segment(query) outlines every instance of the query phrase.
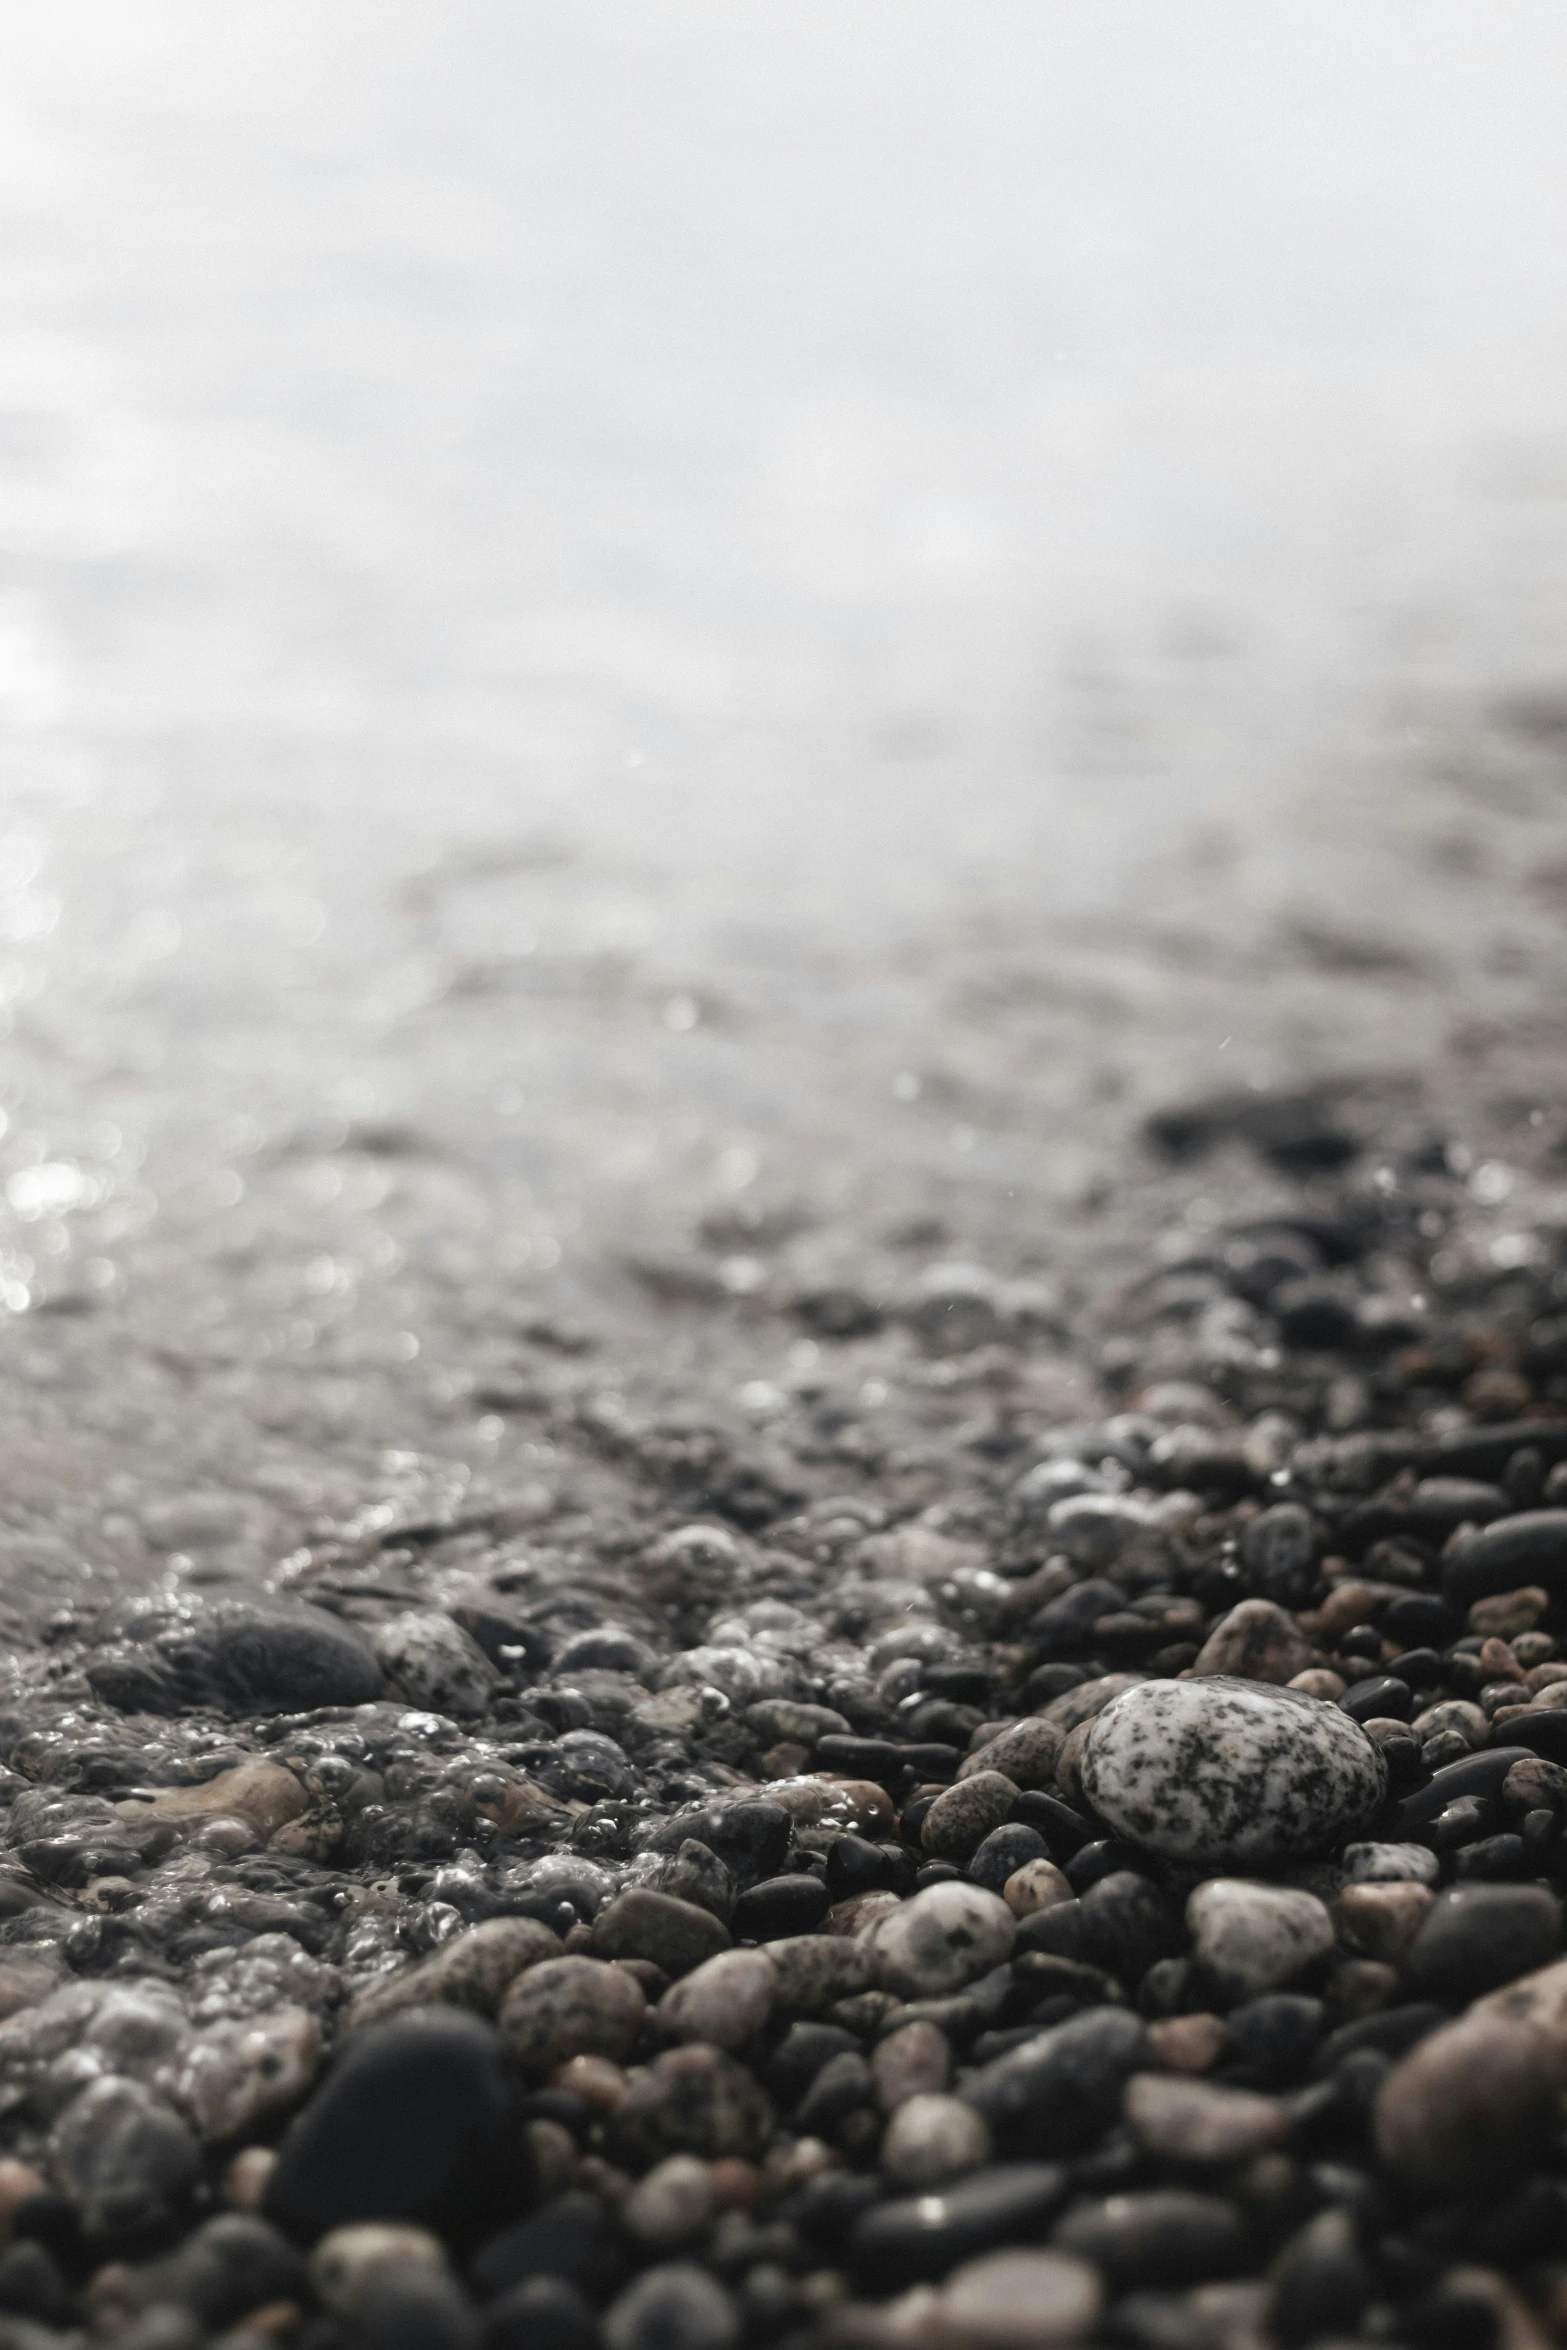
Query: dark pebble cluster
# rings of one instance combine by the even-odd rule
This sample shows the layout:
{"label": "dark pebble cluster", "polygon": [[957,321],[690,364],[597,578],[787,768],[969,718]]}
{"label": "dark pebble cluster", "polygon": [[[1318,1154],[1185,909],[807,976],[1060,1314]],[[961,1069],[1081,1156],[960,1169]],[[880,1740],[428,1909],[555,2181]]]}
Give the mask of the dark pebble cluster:
{"label": "dark pebble cluster", "polygon": [[[1468,1250],[1442,1204],[1447,1171],[1416,1159],[1361,1193],[1310,1167],[1312,1206],[1168,1252],[1095,1339],[1104,1409],[1073,1426],[981,1427],[963,1456],[961,1508],[848,1491],[690,1508],[690,1463],[565,1558],[491,1523],[376,1518],[290,1562],[271,1597],[147,1600],[98,1621],[63,1620],[0,1713],[0,2242],[0,2350],[264,2350],[729,2350],[736,2344],[1258,2350],[1366,2342],[1391,2350],[1538,2350],[1567,2334],[1567,1957],[1567,1275],[1549,1234]],[[992,1319],[966,1337],[990,1371],[1034,1342]],[[899,1334],[911,1363],[960,1359],[937,1332]]]}

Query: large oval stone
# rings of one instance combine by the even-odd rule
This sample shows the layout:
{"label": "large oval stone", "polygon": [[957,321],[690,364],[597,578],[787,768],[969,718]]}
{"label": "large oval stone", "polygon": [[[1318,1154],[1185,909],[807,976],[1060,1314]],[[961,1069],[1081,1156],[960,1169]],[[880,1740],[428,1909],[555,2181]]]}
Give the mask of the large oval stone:
{"label": "large oval stone", "polygon": [[1168,1859],[1202,1868],[1249,1868],[1308,1858],[1326,1851],[1355,1831],[1380,1804],[1385,1793],[1386,1769],[1378,1749],[1349,1715],[1333,1705],[1288,1689],[1223,1676],[1190,1681],[1150,1680],[1121,1693],[1097,1716],[1081,1760],[1081,1787],[1096,1810],[1118,1835]]}

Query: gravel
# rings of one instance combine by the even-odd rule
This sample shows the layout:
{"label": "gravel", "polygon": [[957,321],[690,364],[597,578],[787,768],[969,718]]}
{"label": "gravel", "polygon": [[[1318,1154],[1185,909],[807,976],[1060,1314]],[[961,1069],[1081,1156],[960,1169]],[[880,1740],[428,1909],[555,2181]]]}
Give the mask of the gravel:
{"label": "gravel", "polygon": [[[1567,2173],[1557,2099],[1567,2072],[1567,1767],[1567,1352],[1559,1338],[1563,1245],[1545,1223],[1501,1263],[1470,1250],[1449,1179],[1412,1145],[1379,1182],[1313,1173],[1294,1207],[1138,1270],[1082,1347],[1099,1383],[1095,1413],[1027,1401],[1037,1339],[962,1284],[926,1286],[910,1319],[813,1345],[868,1348],[916,1397],[971,1380],[961,1445],[842,1484],[811,1479],[810,1441],[774,1453],[765,1495],[710,1452],[695,1513],[685,1437],[582,1517],[568,1554],[485,1506],[324,1536],[279,1569],[274,1593],[110,1602],[17,1656],[0,1731],[0,2331],[37,2350],[93,2332],[178,2350],[299,2325],[311,2350],[729,2350],[729,2345],[986,2345],[1480,2340],[1453,2328],[1560,2328]],[[968,1338],[945,1352],[929,1299],[962,1294]]]}

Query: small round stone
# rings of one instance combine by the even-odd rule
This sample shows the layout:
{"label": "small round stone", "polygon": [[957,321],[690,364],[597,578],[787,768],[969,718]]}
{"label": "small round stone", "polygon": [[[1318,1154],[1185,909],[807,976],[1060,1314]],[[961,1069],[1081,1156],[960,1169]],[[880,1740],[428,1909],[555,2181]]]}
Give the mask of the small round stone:
{"label": "small round stone", "polygon": [[1313,1648],[1289,1613],[1269,1600],[1253,1598],[1241,1602],[1226,1615],[1209,1636],[1191,1669],[1196,1676],[1226,1676],[1283,1686],[1308,1667]]}
{"label": "small round stone", "polygon": [[891,2114],[909,2098],[946,2089],[952,2073],[952,2051],[950,2042],[936,2024],[925,2019],[917,2019],[894,2030],[875,2047],[870,2060],[873,2085],[878,2106],[884,2114]]}
{"label": "small round stone", "polygon": [[1143,2151],[1153,2157],[1205,2166],[1223,2166],[1248,2161],[1278,2145],[1285,2134],[1286,2112],[1277,2100],[1245,2090],[1228,2088],[1172,2074],[1137,2074],[1127,2085],[1125,2111],[1134,2139]]}
{"label": "small round stone", "polygon": [[777,1995],[778,1973],[762,1950],[735,1950],[717,1954],[670,1987],[656,2009],[657,2024],[673,2040],[703,2042],[732,2051],[745,2045],[766,2027]]}
{"label": "small round stone", "polygon": [[1197,1958],[1225,1997],[1236,2002],[1284,1986],[1333,1948],[1335,1937],[1332,1917],[1323,1902],[1305,1891],[1233,1878],[1213,1878],[1199,1886],[1188,1899],[1186,1917]]}
{"label": "small round stone", "polygon": [[1475,2013],[1427,2036],[1394,2069],[1378,2091],[1372,2122],[1378,2156],[1405,2184],[1432,2195],[1461,2192],[1523,2168],[1537,2151],[1554,2108],[1553,2071],[1539,2035],[1529,2026],[1495,2014]]}
{"label": "small round stone", "polygon": [[640,1986],[628,1970],[588,1956],[568,1956],[543,1962],[516,1979],[497,2018],[502,2037],[524,2071],[537,2078],[548,2074],[570,2059],[582,2055],[602,2056],[618,2062],[632,2050],[646,2015],[646,2003]]}
{"label": "small round stone", "polygon": [[1054,1782],[1055,1768],[1064,1733],[1058,1725],[1035,1716],[1024,1720],[1003,1731],[967,1758],[958,1773],[959,1782],[982,1771],[997,1771],[1020,1789],[1049,1789]]}
{"label": "small round stone", "polygon": [[932,2331],[939,2342],[961,2344],[965,2350],[1047,2350],[1087,2340],[1102,2310],[1103,2294],[1097,2273],[1086,2262],[1049,2251],[1019,2249],[994,2252],[956,2269],[936,2298]]}
{"label": "small round stone", "polygon": [[648,1888],[634,1887],[616,1896],[599,1913],[592,1927],[593,1950],[601,1958],[638,1958],[651,1961],[671,1977],[680,1977],[730,1945],[731,1937],[723,1923],[698,1905]]}
{"label": "small round stone", "polygon": [[1561,1936],[1561,1905],[1544,1886],[1480,1882],[1455,1885],[1436,1897],[1421,1920],[1408,1953],[1407,1976],[1413,1995],[1455,2001],[1467,2001],[1545,1966],[1558,1952]]}
{"label": "small round stone", "polygon": [[1350,1883],[1341,1893],[1336,1908],[1340,1931],[1347,1945],[1364,1956],[1396,1967],[1402,1964],[1435,1899],[1430,1887],[1405,1880]]}
{"label": "small round stone", "polygon": [[387,2222],[365,2222],[335,2228],[320,2240],[310,2258],[310,2279],[324,2306],[336,2317],[351,2318],[369,2282],[388,2271],[419,2269],[442,2274],[448,2265],[444,2248],[437,2236],[417,2226]]}
{"label": "small round stone", "polygon": [[1003,1898],[1016,1917],[1020,1919],[1076,1898],[1070,1883],[1062,1870],[1049,1860],[1036,1858],[1028,1861],[1008,1878],[1002,1888]]}
{"label": "small round stone", "polygon": [[729,2350],[741,2333],[738,2313],[728,2293],[706,2272],[692,2264],[673,2263],[647,2270],[613,2303],[604,2320],[605,2350]]}
{"label": "small round stone", "polygon": [[1347,1882],[1354,1883],[1394,1882],[1406,1881],[1434,1887],[1440,1874],[1440,1863],[1437,1855],[1427,1845],[1383,1842],[1363,1842],[1349,1845],[1342,1856]]}
{"label": "small round stone", "polygon": [[884,1988],[907,1998],[939,1997],[954,1991],[1009,1958],[1016,1933],[1016,1920],[1005,1902],[995,1894],[957,1880],[920,1891],[874,1928],[869,1941]]}
{"label": "small round stone", "polygon": [[636,2240],[655,2252],[674,2250],[702,2233],[714,2216],[718,2201],[711,2166],[693,2155],[676,2154],[655,2165],[637,2184],[621,2210],[622,2223]]}
{"label": "small round stone", "polygon": [[963,1865],[990,1834],[1012,1817],[1020,1793],[1016,1784],[994,1768],[986,1768],[942,1791],[926,1815],[920,1835],[924,1849],[934,1857]]}
{"label": "small round stone", "polygon": [[900,2185],[916,2188],[931,2187],[981,2166],[991,2157],[991,2136],[981,2116],[955,2096],[922,2092],[900,2103],[889,2121],[881,2144],[881,2165],[888,2177]]}
{"label": "small round stone", "polygon": [[1192,1681],[1152,1680],[1122,1693],[1093,1721],[1080,1760],[1082,1792],[1117,1834],[1168,1859],[1194,1867],[1254,1867],[1310,1858],[1348,1834],[1381,1802],[1385,1787],[1385,1764],[1359,1725],[1337,1708],[1288,1689],[1219,1677]]}

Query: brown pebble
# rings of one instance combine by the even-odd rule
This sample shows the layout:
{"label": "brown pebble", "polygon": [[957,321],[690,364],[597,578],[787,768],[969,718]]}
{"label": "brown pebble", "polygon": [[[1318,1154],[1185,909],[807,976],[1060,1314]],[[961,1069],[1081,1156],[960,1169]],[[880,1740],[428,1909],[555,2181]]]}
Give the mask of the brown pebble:
{"label": "brown pebble", "polygon": [[601,2111],[614,2111],[624,2102],[628,2091],[628,2077],[623,2069],[606,2058],[584,2054],[571,2057],[550,2076],[549,2087],[570,2091]]}
{"label": "brown pebble", "polygon": [[710,2164],[709,2169],[716,2204],[720,2210],[746,2211],[753,2207],[759,2198],[762,2190],[762,2174],[758,2166],[737,2157],[719,2157]]}
{"label": "brown pebble", "polygon": [[1399,1967],[1435,1898],[1430,1888],[1413,1881],[1350,1883],[1338,1896],[1337,1917],[1341,1938],[1359,1955]]}
{"label": "brown pebble", "polygon": [[866,1933],[884,1916],[901,1905],[899,1896],[889,1891],[874,1890],[852,1896],[829,1909],[825,1923],[826,1931],[834,1936],[855,1937]]}
{"label": "brown pebble", "polygon": [[1205,2011],[1155,2020],[1148,2027],[1148,2042],[1155,2061],[1163,2070],[1192,2076],[1206,2071],[1218,2060],[1226,2042],[1226,2026],[1221,2018]]}
{"label": "brown pebble", "polygon": [[14,2157],[0,2158],[0,2242],[9,2241],[13,2220],[18,2210],[36,2196],[46,2191],[44,2179],[29,2165]]}
{"label": "brown pebble", "polygon": [[771,1779],[787,1779],[805,1773],[810,1759],[811,1748],[796,1742],[784,1741],[770,1748],[762,1757],[761,1766],[764,1777]]}
{"label": "brown pebble", "polygon": [[1378,2091],[1372,2121],[1379,2158],[1407,2185],[1432,2194],[1456,2193],[1503,2176],[1527,2164],[1548,2129],[1555,2101],[1551,2069],[1543,2060],[1540,2035],[1529,2026],[1494,2014],[1474,2012],[1430,2034],[1396,2065]]}
{"label": "brown pebble", "polygon": [[918,2019],[898,2028],[877,2044],[870,2058],[871,2072],[878,2108],[887,2115],[913,2095],[944,2091],[951,2079],[952,2051],[945,2034],[931,2021]]}
{"label": "brown pebble", "polygon": [[1350,2022],[1385,2009],[1394,2003],[1399,1991],[1399,1973],[1394,1967],[1373,1959],[1348,1959],[1336,1968],[1325,1986],[1324,1997],[1331,2019],[1337,2024]]}
{"label": "brown pebble", "polygon": [[1313,1649],[1290,1614],[1271,1601],[1254,1598],[1241,1601],[1221,1619],[1206,1641],[1191,1668],[1195,1677],[1222,1675],[1282,1685],[1307,1667]]}
{"label": "brown pebble", "polygon": [[1309,1667],[1295,1675],[1288,1683],[1288,1687],[1301,1693],[1331,1702],[1344,1695],[1347,1685],[1340,1675],[1326,1667]]}
{"label": "brown pebble", "polygon": [[1500,1682],[1522,1682],[1522,1674],[1506,1641],[1493,1637],[1486,1639],[1480,1652],[1478,1661],[1484,1685]]}
{"label": "brown pebble", "polygon": [[1060,1868],[1043,1857],[1026,1862],[1007,1879],[1002,1889],[1003,1897],[1015,1916],[1021,1918],[1075,1899],[1070,1883]]}
{"label": "brown pebble", "polygon": [[226,2201],[235,2209],[247,2212],[260,2211],[278,2156],[272,2148],[259,2146],[243,2148],[229,2164],[223,2178],[223,2190]]}
{"label": "brown pebble", "polygon": [[986,1767],[941,1792],[926,1815],[920,1836],[925,1850],[937,1858],[961,1865],[968,1861],[985,1837],[1012,1818],[1020,1794],[1017,1785],[998,1770]]}
{"label": "brown pebble", "polygon": [[1525,1586],[1476,1600],[1468,1610],[1467,1629],[1472,1634],[1508,1642],[1514,1635],[1533,1631],[1549,1608],[1549,1596],[1541,1586]]}
{"label": "brown pebble", "polygon": [[1125,2118],[1139,2147],[1156,2158],[1212,2167],[1246,2161],[1277,2146],[1285,2133],[1286,2111],[1278,2100],[1249,2090],[1228,2088],[1166,2072],[1137,2074],[1126,2084]]}

